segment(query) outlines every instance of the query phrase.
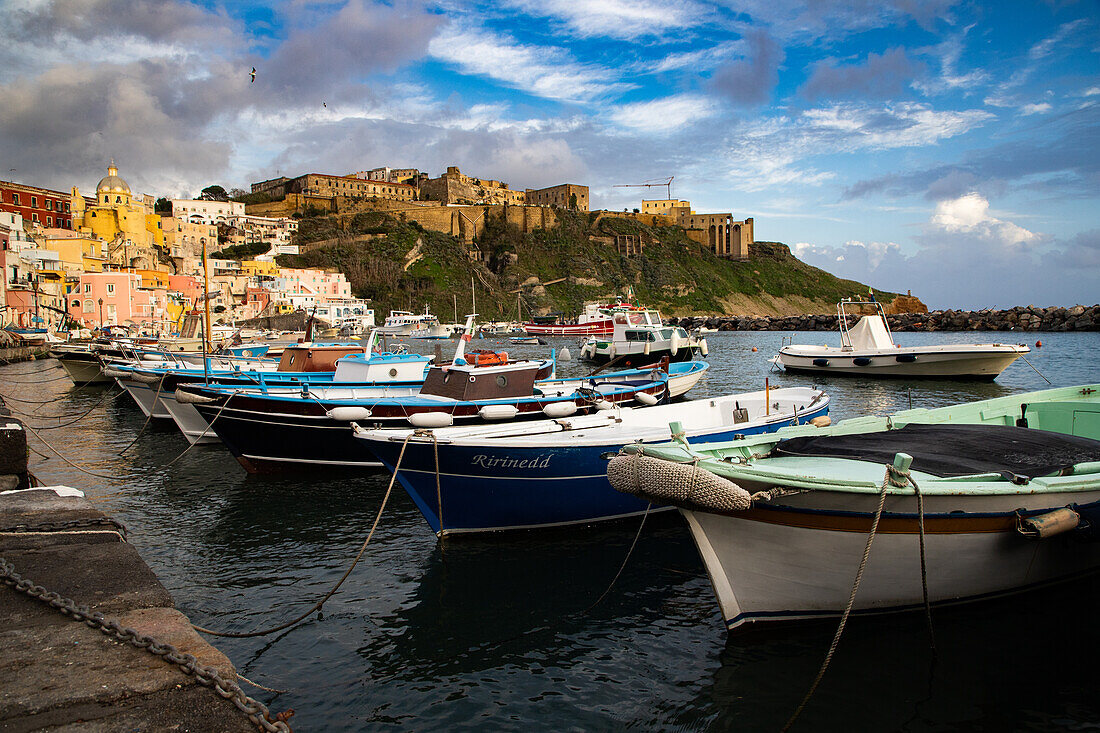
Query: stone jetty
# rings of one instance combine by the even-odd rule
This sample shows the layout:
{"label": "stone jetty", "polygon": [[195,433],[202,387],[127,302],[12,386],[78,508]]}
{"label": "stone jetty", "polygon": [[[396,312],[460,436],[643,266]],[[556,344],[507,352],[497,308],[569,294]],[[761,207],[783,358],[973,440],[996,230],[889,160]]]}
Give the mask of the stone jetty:
{"label": "stone jetty", "polygon": [[[897,313],[886,316],[893,331],[1016,331],[1039,332],[1100,331],[1100,305],[1064,307],[1038,307],[1030,305],[1003,310],[990,309],[974,311],[952,310],[940,310],[923,313]],[[837,331],[837,314],[826,314],[773,317],[748,315],[736,316],[699,316],[670,319],[670,322],[690,330],[702,326],[727,331]]]}
{"label": "stone jetty", "polygon": [[[255,725],[232,700],[224,698],[210,683],[239,691],[235,669],[227,657],[196,634],[169,594],[124,535],[124,528],[92,505],[80,492],[66,487],[30,488],[25,431],[17,420],[0,415],[0,581],[0,730],[103,731],[161,730],[222,731],[289,730],[285,724],[265,717]],[[181,670],[183,655],[193,655],[194,675]],[[77,612],[62,613],[66,599],[73,601]],[[99,614],[101,622],[79,614]],[[43,599],[51,591],[58,595]]]}

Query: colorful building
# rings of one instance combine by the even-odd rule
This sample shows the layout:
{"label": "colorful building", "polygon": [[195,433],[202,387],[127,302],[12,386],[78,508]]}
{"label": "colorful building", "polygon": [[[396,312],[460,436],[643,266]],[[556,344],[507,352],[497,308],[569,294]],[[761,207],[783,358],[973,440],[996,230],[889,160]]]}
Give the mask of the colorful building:
{"label": "colorful building", "polygon": [[115,325],[139,325],[168,329],[168,302],[167,291],[164,287],[152,288],[142,288],[142,276],[136,272],[118,271],[106,271],[94,273],[85,273],[80,277],[78,287],[68,295],[68,312],[70,316],[88,326]]}
{"label": "colorful building", "polygon": [[165,243],[161,220],[153,211],[152,197],[146,196],[135,198],[125,180],[118,176],[118,170],[112,163],[108,168],[108,175],[99,181],[96,188],[96,203],[88,206],[76,187],[72,189],[71,199],[73,228],[107,242],[108,247],[107,256],[109,262],[126,267],[158,269],[157,248],[163,250]]}
{"label": "colorful building", "polygon": [[28,225],[37,224],[44,227],[73,229],[70,195],[63,192],[11,182],[0,181],[0,211],[21,215]]}

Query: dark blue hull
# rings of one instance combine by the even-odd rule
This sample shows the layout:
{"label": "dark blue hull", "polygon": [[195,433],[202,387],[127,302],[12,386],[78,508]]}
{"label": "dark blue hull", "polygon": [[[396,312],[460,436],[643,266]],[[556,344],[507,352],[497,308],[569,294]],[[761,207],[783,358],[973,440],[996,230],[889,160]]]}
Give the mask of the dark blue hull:
{"label": "dark blue hull", "polygon": [[[622,444],[532,448],[439,445],[439,488],[437,493],[435,460],[432,442],[409,441],[397,476],[436,534],[543,527],[608,520],[645,512],[648,504],[638,498],[615,491],[607,480],[605,454],[617,452]],[[789,419],[768,424],[716,428],[711,432],[688,436],[690,443],[731,440],[734,436],[770,432],[792,423]],[[369,441],[373,454],[392,472],[402,447],[401,441]],[[799,415],[799,423],[827,413],[827,406]]]}

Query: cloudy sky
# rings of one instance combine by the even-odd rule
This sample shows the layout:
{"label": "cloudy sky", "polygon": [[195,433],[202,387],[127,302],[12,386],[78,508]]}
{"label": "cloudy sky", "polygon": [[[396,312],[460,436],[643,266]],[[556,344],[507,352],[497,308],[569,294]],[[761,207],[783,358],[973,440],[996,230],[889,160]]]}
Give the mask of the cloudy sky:
{"label": "cloudy sky", "polygon": [[0,177],[54,188],[93,187],[112,157],[135,190],[167,196],[193,195],[211,182],[234,188],[280,174],[347,173],[384,165],[419,168],[437,176],[448,164],[522,188],[572,182],[590,185],[593,207],[619,209],[664,196],[664,188],[615,188],[673,176],[673,196],[690,200],[695,209],[755,218],[757,239],[784,242],[809,263],[892,290],[912,290],[934,308],[1094,303],[1100,300],[1100,8],[1097,0],[807,0],[587,0],[198,2],[171,0],[0,0]]}

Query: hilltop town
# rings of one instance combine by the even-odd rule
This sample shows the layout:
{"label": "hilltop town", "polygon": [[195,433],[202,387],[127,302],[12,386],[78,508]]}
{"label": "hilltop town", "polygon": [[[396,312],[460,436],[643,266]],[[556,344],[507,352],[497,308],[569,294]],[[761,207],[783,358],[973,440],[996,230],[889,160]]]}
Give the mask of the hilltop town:
{"label": "hilltop town", "polygon": [[[514,189],[504,182],[470,176],[451,166],[437,178],[415,169],[383,167],[342,175],[312,173],[251,183],[250,191],[209,186],[196,199],[172,199],[134,192],[112,161],[91,196],[74,187],[67,193],[23,183],[0,181],[0,242],[4,271],[0,302],[4,323],[21,328],[99,327],[105,325],[127,325],[162,334],[178,330],[186,314],[203,305],[204,291],[216,318],[226,323],[305,309],[331,321],[352,314],[373,322],[375,304],[353,294],[347,275],[337,267],[289,267],[278,263],[324,242],[300,242],[299,225],[306,218],[379,212],[388,218],[454,238],[472,263],[485,262],[490,256],[479,244],[488,222],[500,220],[524,233],[555,227],[565,212],[631,219],[647,227],[680,226],[689,239],[719,257],[746,261],[753,243],[753,219],[735,220],[731,213],[696,213],[688,201],[676,199],[644,200],[631,212],[591,212],[588,186],[567,183],[539,189]],[[624,256],[640,254],[646,242],[636,232],[607,236],[605,244]]]}

